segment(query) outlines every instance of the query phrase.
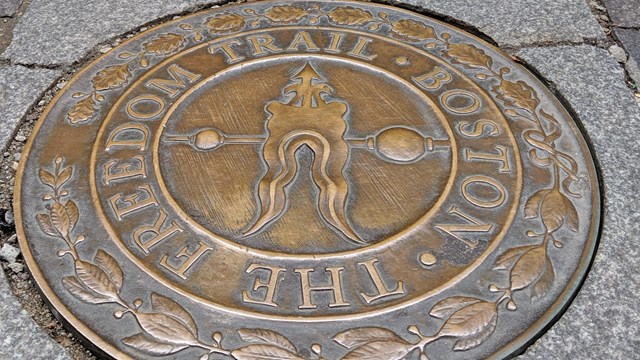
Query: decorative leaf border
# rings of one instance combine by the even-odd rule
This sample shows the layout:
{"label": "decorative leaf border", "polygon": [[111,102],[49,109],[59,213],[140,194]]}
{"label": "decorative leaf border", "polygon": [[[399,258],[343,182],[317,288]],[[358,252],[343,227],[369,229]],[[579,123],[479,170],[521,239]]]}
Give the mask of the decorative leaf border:
{"label": "decorative leaf border", "polygon": [[492,283],[488,288],[489,292],[498,294],[493,299],[459,296],[448,297],[435,304],[428,313],[433,317],[445,320],[435,335],[425,336],[414,324],[406,330],[421,339],[417,342],[407,342],[389,330],[377,328],[362,328],[348,330],[333,337],[335,341],[350,350],[342,359],[400,360],[418,348],[421,360],[427,359],[427,346],[440,338],[454,338],[453,351],[464,351],[477,347],[492,335],[496,328],[501,304],[506,302],[506,310],[515,311],[519,308],[513,296],[515,292],[528,289],[532,303],[546,296],[553,286],[555,279],[554,266],[548,254],[550,242],[560,250],[564,243],[553,235],[564,226],[575,233],[579,231],[579,221],[576,209],[569,197],[578,198],[582,196],[570,190],[571,184],[579,179],[577,162],[572,156],[556,147],[556,140],[562,137],[562,130],[559,122],[543,108],[535,90],[522,80],[514,82],[504,77],[511,72],[506,66],[495,70],[493,58],[472,44],[450,43],[451,35],[445,32],[438,35],[434,28],[423,23],[408,19],[389,23],[385,14],[380,20],[389,25],[391,33],[450,59],[453,64],[476,71],[475,77],[480,80],[487,80],[496,83],[489,91],[505,108],[505,114],[514,121],[523,121],[531,126],[521,134],[530,148],[527,154],[534,165],[541,168],[549,168],[552,175],[549,187],[538,191],[526,200],[524,206],[524,218],[529,219],[538,219],[545,230],[540,234],[531,229],[526,232],[528,238],[542,238],[538,243],[508,249],[497,258],[492,270],[509,272],[509,283],[504,288]]}
{"label": "decorative leaf border", "polygon": [[[131,78],[136,63],[142,68],[149,67],[149,56],[164,57],[183,49],[190,38],[195,43],[203,41],[206,34],[227,34],[258,26],[263,20],[275,25],[296,23],[305,19],[311,24],[317,24],[323,15],[336,25],[365,26],[373,32],[388,27],[392,35],[449,58],[453,64],[476,71],[475,78],[495,82],[490,92],[505,108],[505,114],[515,121],[523,121],[531,126],[521,134],[530,148],[528,155],[534,165],[551,170],[550,185],[532,195],[524,204],[524,218],[538,220],[545,229],[541,234],[529,229],[526,234],[530,238],[542,238],[538,242],[508,249],[497,258],[492,270],[508,272],[508,283],[504,288],[492,283],[487,290],[498,295],[491,298],[454,296],[443,299],[431,308],[429,315],[444,321],[437,332],[430,336],[422,334],[416,325],[408,326],[407,333],[418,337],[418,341],[408,341],[391,330],[378,327],[354,328],[335,335],[332,340],[349,351],[342,359],[399,360],[419,349],[421,360],[427,359],[427,346],[441,338],[454,338],[453,351],[464,351],[477,347],[492,335],[496,328],[502,303],[510,312],[519,309],[513,296],[515,292],[527,290],[531,301],[538,301],[552,289],[556,272],[548,253],[551,244],[560,249],[564,243],[553,235],[564,226],[577,233],[579,223],[576,209],[570,197],[579,198],[579,194],[572,192],[570,186],[578,177],[578,166],[572,156],[556,148],[556,140],[562,137],[562,129],[558,121],[542,107],[536,91],[525,82],[507,80],[510,68],[495,69],[493,59],[482,50],[471,44],[451,43],[449,33],[438,34],[433,27],[411,19],[390,21],[384,12],[375,13],[349,6],[337,6],[324,14],[318,5],[307,9],[294,5],[272,6],[261,14],[252,9],[246,9],[243,14],[227,12],[208,17],[200,28],[185,23],[178,26],[187,34],[164,33],[143,44],[140,52],[133,54],[125,52],[118,55],[125,63],[108,67],[96,73],[92,80],[93,88],[90,93],[77,93],[72,96],[81,99],[68,111],[67,118],[73,124],[84,123],[96,116],[98,103],[104,100],[102,93],[123,87]],[[50,202],[47,214],[38,214],[36,218],[43,232],[64,240],[69,248],[58,252],[58,256],[73,256],[76,276],[65,277],[62,282],[69,292],[82,301],[94,304],[115,303],[124,308],[113,313],[118,319],[129,313],[135,317],[143,332],[121,340],[127,345],[152,355],[169,355],[187,348],[200,348],[206,351],[199,359],[208,359],[211,354],[222,354],[241,360],[274,359],[304,359],[294,345],[283,335],[264,329],[239,329],[238,334],[248,345],[232,350],[222,348],[222,333],[214,333],[210,344],[199,340],[196,325],[187,311],[171,299],[155,293],[151,294],[151,312],[142,312],[143,300],[137,299],[130,305],[119,296],[124,276],[114,259],[102,250],[98,250],[92,262],[80,259],[75,247],[85,239],[80,235],[73,240],[71,235],[78,220],[78,208],[72,200],[62,202],[69,192],[60,188],[71,176],[72,168],[61,169],[62,158],[56,158],[54,173],[40,170],[40,181],[52,189],[43,199]],[[322,348],[318,343],[310,348],[317,358],[322,359]]]}
{"label": "decorative leaf border", "polygon": [[[63,286],[77,299],[90,304],[116,304],[122,307],[114,312],[114,318],[121,319],[127,314],[134,316],[142,332],[121,339],[124,344],[149,354],[161,356],[173,354],[188,348],[199,348],[205,351],[200,357],[201,360],[207,359],[213,354],[222,354],[238,359],[302,359],[292,342],[279,333],[264,329],[238,329],[239,337],[249,344],[232,351],[224,348],[222,344],[223,336],[220,332],[213,333],[211,343],[200,341],[196,323],[187,310],[173,300],[154,292],[150,294],[151,303],[149,311],[145,311],[144,301],[138,298],[129,303],[123,299],[121,292],[126,277],[116,260],[108,253],[102,249],[97,250],[92,260],[83,259],[76,248],[87,239],[83,235],[73,236],[80,216],[76,203],[72,199],[64,200],[71,194],[62,187],[70,180],[73,174],[73,167],[63,167],[64,159],[58,156],[53,163],[53,172],[40,168],[39,175],[40,181],[52,190],[43,196],[48,212],[37,214],[36,219],[41,229],[45,234],[63,240],[68,248],[57,251],[59,257],[69,256],[73,259],[75,275],[64,277],[62,281]],[[320,356],[321,346],[316,344],[311,347],[312,352]]]}
{"label": "decorative leaf border", "polygon": [[178,27],[184,32],[180,34],[173,32],[161,34],[142,44],[142,49],[136,53],[124,52],[118,54],[117,58],[127,62],[109,66],[97,72],[92,78],[92,87],[90,91],[73,93],[72,97],[78,99],[67,112],[66,119],[72,124],[83,124],[95,119],[100,108],[100,103],[106,99],[105,94],[111,91],[124,88],[132,78],[137,67],[144,69],[148,68],[152,57],[160,59],[176,53],[182,49],[191,41],[193,45],[212,39],[217,35],[226,35],[239,32],[248,28],[254,28],[265,22],[275,25],[290,25],[305,21],[310,25],[318,24],[321,17],[325,17],[332,23],[345,26],[361,26],[366,25],[369,30],[374,31],[380,29],[384,25],[390,26],[393,33],[407,39],[422,41],[436,38],[434,28],[412,20],[404,19],[393,22],[389,21],[387,12],[378,12],[377,16],[366,10],[350,6],[338,6],[324,13],[318,4],[305,8],[295,5],[279,5],[268,8],[261,14],[252,9],[245,9],[242,14],[230,12],[221,13],[208,17],[200,27],[182,22]]}

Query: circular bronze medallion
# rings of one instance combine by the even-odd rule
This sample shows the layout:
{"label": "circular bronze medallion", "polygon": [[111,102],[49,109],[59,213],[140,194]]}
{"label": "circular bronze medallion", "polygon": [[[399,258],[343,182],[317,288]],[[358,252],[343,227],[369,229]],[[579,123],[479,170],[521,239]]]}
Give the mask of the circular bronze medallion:
{"label": "circular bronze medallion", "polygon": [[436,359],[506,357],[524,348],[566,308],[585,274],[593,254],[599,226],[600,195],[595,168],[587,146],[571,116],[538,79],[497,49],[462,30],[408,11],[369,3],[334,1],[262,2],[220,7],[174,20],[135,37],[82,69],[47,108],[28,145],[15,192],[21,246],[33,277],[58,314],[100,353],[117,358],[152,358],[168,355],[188,359]]}

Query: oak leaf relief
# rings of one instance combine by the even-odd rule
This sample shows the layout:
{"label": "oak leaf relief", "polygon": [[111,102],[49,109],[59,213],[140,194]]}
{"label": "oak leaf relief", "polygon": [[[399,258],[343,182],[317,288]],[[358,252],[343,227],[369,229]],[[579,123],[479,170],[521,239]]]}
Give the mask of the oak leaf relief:
{"label": "oak leaf relief", "polygon": [[169,33],[160,35],[156,38],[151,40],[143,45],[144,49],[148,52],[154,54],[162,56],[170,54],[183,47],[185,43],[185,38],[181,35],[173,33]]}
{"label": "oak leaf relief", "polygon": [[493,59],[482,50],[471,44],[450,44],[447,51],[445,51],[445,55],[451,58],[456,62],[460,63],[468,67],[485,68],[491,68],[493,63]]}
{"label": "oak leaf relief", "polygon": [[73,124],[81,123],[87,121],[95,115],[96,111],[95,102],[91,95],[86,97],[86,98],[79,101],[68,111],[67,116],[68,120]]}
{"label": "oak leaf relief", "polygon": [[539,103],[539,101],[535,92],[530,86],[521,80],[514,82],[506,80],[502,80],[500,85],[494,87],[493,90],[497,95],[496,97],[506,105],[509,106],[513,106],[531,111],[535,109]]}
{"label": "oak leaf relief", "polygon": [[241,30],[245,25],[245,20],[243,16],[237,14],[229,13],[224,13],[226,14],[221,14],[208,18],[205,24],[209,29],[212,33],[218,33],[233,32]]}
{"label": "oak leaf relief", "polygon": [[352,26],[357,25],[363,25],[368,23],[374,20],[373,15],[369,12],[362,9],[351,7],[345,6],[337,7],[328,13],[328,17],[335,23],[341,25],[348,25]]}
{"label": "oak leaf relief", "polygon": [[430,39],[436,39],[436,36],[434,28],[413,20],[406,19],[404,20],[400,20],[392,23],[392,31],[397,34],[411,39],[416,40],[422,41]]}
{"label": "oak leaf relief", "polygon": [[264,16],[273,22],[278,23],[289,23],[298,21],[308,15],[308,13],[305,9],[295,6],[280,5],[282,6],[275,6],[271,8],[264,13]]}
{"label": "oak leaf relief", "polygon": [[100,71],[93,77],[92,81],[93,81],[95,90],[99,91],[117,88],[123,85],[130,79],[132,75],[129,70],[129,66],[128,63],[118,65],[110,66]]}

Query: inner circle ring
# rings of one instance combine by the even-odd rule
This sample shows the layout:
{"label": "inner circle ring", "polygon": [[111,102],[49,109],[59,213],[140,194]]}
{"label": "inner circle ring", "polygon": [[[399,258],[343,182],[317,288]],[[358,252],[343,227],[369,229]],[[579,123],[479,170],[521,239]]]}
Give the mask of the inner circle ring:
{"label": "inner circle ring", "polygon": [[[437,294],[459,282],[470,274],[498,247],[514,220],[517,212],[512,210],[508,212],[502,228],[494,237],[491,243],[484,252],[463,270],[440,286],[407,300],[382,308],[347,314],[312,316],[301,318],[297,316],[268,314],[254,311],[228,307],[211,301],[179,287],[165,278],[161,272],[143,264],[133,252],[121,241],[114,241],[122,252],[140,268],[144,270],[165,286],[202,304],[231,313],[269,320],[316,322],[336,321],[374,316],[395,311],[420,302]],[[379,248],[396,239],[386,239],[366,248],[323,255],[311,255],[305,258],[300,255],[293,255],[269,252],[261,250],[251,250],[253,254],[263,258],[289,260],[313,260],[334,258],[338,256],[346,259],[365,254],[372,254]],[[478,85],[454,67],[432,54],[409,45],[398,42],[400,46],[410,49],[441,64],[464,80],[477,92],[494,103],[493,99]],[[513,151],[514,161],[516,169],[515,200],[510,208],[518,209],[523,180],[521,157],[519,147],[514,144]],[[215,42],[221,42],[231,38],[261,32],[265,30],[255,30],[219,38],[187,49],[166,59],[154,67],[159,68],[174,61],[177,57],[210,45]],[[101,199],[98,191],[96,174],[97,156],[100,147],[97,142],[92,152],[90,167],[90,182],[93,199]],[[96,139],[104,138],[108,121],[121,106],[124,99],[135,87],[135,82],[119,98],[106,116],[105,120],[98,133]],[[98,218],[105,224],[105,228],[114,239],[120,239],[107,219],[105,205],[95,200]],[[150,77],[152,71],[148,70],[144,75],[137,79],[136,83],[142,83]],[[513,133],[508,125],[506,133],[511,143],[516,144]],[[228,242],[232,247],[245,252],[250,251],[247,247]],[[390,41],[391,39],[377,35],[367,33],[366,35],[384,41]],[[154,138],[153,148],[157,148],[161,131]],[[304,27],[282,27],[277,30],[304,29]],[[451,175],[446,188],[451,187],[456,177]],[[361,32],[340,28],[341,31],[359,34]],[[457,169],[457,165],[452,165],[452,175]],[[321,30],[329,30],[334,28],[317,27]],[[313,54],[304,54],[305,58],[313,57]],[[444,201],[444,195],[437,202]],[[503,116],[504,123],[509,124]],[[250,61],[265,61],[262,59]]]}

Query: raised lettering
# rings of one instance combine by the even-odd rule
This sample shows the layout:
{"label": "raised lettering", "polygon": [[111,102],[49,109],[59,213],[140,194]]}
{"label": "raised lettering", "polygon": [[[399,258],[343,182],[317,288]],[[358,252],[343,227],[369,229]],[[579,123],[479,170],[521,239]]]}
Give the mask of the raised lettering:
{"label": "raised lettering", "polygon": [[326,52],[333,53],[340,53],[340,47],[342,42],[345,35],[344,33],[334,32],[330,32],[331,39],[330,43],[328,47],[324,49]]}
{"label": "raised lettering", "polygon": [[316,309],[317,305],[312,302],[312,291],[331,291],[333,294],[333,301],[328,306],[332,308],[349,306],[351,305],[344,300],[341,282],[341,272],[345,269],[342,267],[330,267],[325,269],[331,274],[329,285],[323,286],[311,286],[310,284],[309,273],[315,270],[310,268],[296,269],[294,271],[299,274],[301,282],[303,304],[297,307],[300,309]]}
{"label": "raised lettering", "polygon": [[375,265],[380,260],[376,259],[373,259],[368,261],[357,264],[362,266],[366,269],[368,274],[373,282],[377,290],[377,294],[372,295],[368,295],[362,292],[360,294],[363,298],[367,304],[369,304],[374,301],[387,297],[397,295],[401,295],[405,294],[404,285],[402,281],[397,282],[393,290],[391,290],[386,286],[379,273]]}
{"label": "raised lettering", "polygon": [[366,55],[365,52],[367,45],[373,41],[372,39],[359,36],[356,44],[353,49],[349,52],[347,54],[355,57],[370,61],[378,56],[374,54],[370,55]]}
{"label": "raised lettering", "polygon": [[478,243],[461,236],[461,234],[478,232],[487,233],[493,229],[493,225],[489,224],[484,224],[471,216],[462,212],[454,205],[450,209],[447,213],[460,217],[468,222],[465,224],[436,224],[434,227],[461,241],[473,249]]}
{"label": "raised lettering", "polygon": [[284,268],[275,267],[264,265],[251,264],[245,271],[248,275],[249,274],[257,270],[263,270],[267,272],[267,281],[263,282],[260,277],[256,276],[252,291],[257,291],[264,288],[265,290],[264,296],[260,299],[251,296],[249,292],[245,290],[242,294],[243,300],[244,302],[270,306],[275,307],[279,307],[274,301],[275,292],[277,283],[280,273],[285,272]]}
{"label": "raised lettering", "polygon": [[147,177],[145,164],[142,155],[136,155],[129,159],[124,159],[120,164],[118,160],[111,160],[104,165],[104,183],[109,186],[112,181],[138,177],[146,178]]}
{"label": "raised lettering", "polygon": [[[462,193],[466,200],[475,205],[484,208],[493,208],[501,205],[507,200],[506,191],[503,185],[499,183],[494,179],[480,175],[475,175],[464,180],[462,184]],[[482,199],[477,196],[472,194],[468,188],[474,184],[483,184],[488,185],[494,189],[497,193],[497,197],[494,199]]]}
{"label": "raised lettering", "polygon": [[181,278],[186,280],[188,278],[185,274],[195,263],[198,260],[208,251],[213,249],[201,241],[199,241],[199,247],[194,251],[190,253],[187,246],[181,249],[175,257],[176,258],[184,257],[186,259],[178,267],[174,267],[168,263],[168,255],[164,255],[160,261],[160,265]]}
{"label": "raised lettering", "polygon": [[282,49],[274,45],[273,46],[274,38],[269,35],[254,35],[246,37],[253,48],[253,55],[256,56],[261,55],[265,55],[269,53],[277,53],[282,51]]}
{"label": "raised lettering", "polygon": [[148,87],[154,87],[168,94],[172,98],[178,95],[182,89],[186,89],[188,81],[189,85],[199,79],[202,75],[193,73],[183,68],[176,64],[172,64],[167,70],[167,71],[172,80],[160,79],[152,79],[145,85]]}
{"label": "raised lettering", "polygon": [[287,49],[289,51],[293,51],[300,50],[300,46],[303,46],[306,51],[318,51],[320,50],[314,42],[306,31],[299,31],[295,36],[291,43]]}
{"label": "raised lettering", "polygon": [[238,46],[242,44],[238,39],[234,39],[223,43],[217,44],[213,44],[208,47],[208,51],[210,54],[214,54],[218,52],[222,52],[225,56],[225,61],[229,64],[237,63],[245,59],[245,57],[237,55],[231,46],[234,45]]}
{"label": "raised lettering", "polygon": [[[454,113],[461,114],[470,114],[478,110],[480,106],[480,100],[477,95],[471,92],[464,90],[456,89],[447,91],[441,95],[441,102],[446,109]],[[464,104],[460,104],[454,100],[458,100],[463,99]]]}
{"label": "raised lettering", "polygon": [[[165,107],[165,101],[161,98],[155,95],[149,94],[144,94],[139,96],[138,96],[128,102],[126,111],[128,115],[134,118],[141,119],[149,119],[161,114]],[[150,107],[150,109],[146,108]]]}
{"label": "raised lettering", "polygon": [[[136,243],[145,253],[149,253],[150,248],[167,238],[176,233],[182,232],[183,230],[176,221],[172,221],[170,226],[166,226],[167,213],[162,209],[160,209],[158,218],[153,226],[142,226],[135,230],[133,234],[133,238]],[[153,235],[151,237],[143,241],[142,236],[149,233]]]}
{"label": "raised lettering", "polygon": [[416,77],[412,77],[412,80],[420,87],[426,90],[432,91],[440,88],[444,84],[448,83],[452,81],[452,76],[447,72],[438,66],[436,66],[432,71]]}
{"label": "raised lettering", "polygon": [[[157,206],[158,204],[157,200],[149,184],[145,184],[137,187],[138,192],[124,196],[119,193],[109,198],[109,201],[113,210],[118,220],[121,221],[123,217],[148,206]],[[145,194],[143,199],[141,200],[141,193]],[[122,206],[118,206],[119,202]]]}
{"label": "raised lettering", "polygon": [[[119,126],[112,131],[107,141],[105,149],[109,151],[116,147],[136,147],[143,151],[146,149],[146,145],[149,134],[147,127],[141,124],[127,123]],[[135,134],[143,136],[141,138],[131,134]],[[124,135],[128,133],[131,136],[125,137]]]}
{"label": "raised lettering", "polygon": [[495,136],[500,134],[500,129],[498,125],[494,122],[490,120],[482,119],[474,122],[470,130],[466,130],[465,128],[472,123],[465,121],[463,121],[458,124],[458,131],[463,135],[467,137],[481,137],[488,129],[488,136]]}
{"label": "raised lettering", "polygon": [[478,152],[474,152],[467,148],[464,149],[465,159],[468,162],[476,160],[485,161],[491,161],[500,163],[498,171],[503,173],[512,171],[510,165],[508,158],[508,150],[505,146],[499,145],[495,145],[494,147],[498,152],[497,154]]}

